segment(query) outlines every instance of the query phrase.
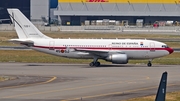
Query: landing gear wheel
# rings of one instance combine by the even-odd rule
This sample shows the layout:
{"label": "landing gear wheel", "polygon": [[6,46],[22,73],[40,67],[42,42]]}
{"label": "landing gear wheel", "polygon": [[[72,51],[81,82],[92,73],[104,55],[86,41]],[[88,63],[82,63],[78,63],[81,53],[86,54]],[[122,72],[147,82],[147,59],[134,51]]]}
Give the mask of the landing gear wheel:
{"label": "landing gear wheel", "polygon": [[100,65],[100,62],[96,62],[94,65],[97,67],[101,66]]}
{"label": "landing gear wheel", "polygon": [[149,67],[153,66],[151,65],[153,64],[149,62],[147,65]]}
{"label": "landing gear wheel", "polygon": [[88,65],[91,67],[95,66],[94,65],[94,63],[92,62]]}

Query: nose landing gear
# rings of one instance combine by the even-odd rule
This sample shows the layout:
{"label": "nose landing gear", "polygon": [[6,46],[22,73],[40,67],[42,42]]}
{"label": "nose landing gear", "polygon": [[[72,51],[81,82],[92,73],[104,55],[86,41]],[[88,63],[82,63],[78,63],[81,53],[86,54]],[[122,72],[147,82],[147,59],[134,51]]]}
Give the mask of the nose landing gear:
{"label": "nose landing gear", "polygon": [[148,67],[151,67],[152,65],[151,61],[153,60],[151,58],[147,64]]}

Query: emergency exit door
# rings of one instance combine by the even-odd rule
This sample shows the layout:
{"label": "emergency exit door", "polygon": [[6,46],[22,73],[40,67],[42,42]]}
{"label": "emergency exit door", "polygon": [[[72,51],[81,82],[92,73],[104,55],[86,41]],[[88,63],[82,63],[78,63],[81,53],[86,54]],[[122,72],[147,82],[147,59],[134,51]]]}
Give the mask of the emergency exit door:
{"label": "emergency exit door", "polygon": [[54,46],[55,42],[53,41],[49,41],[49,50],[54,50],[55,47]]}
{"label": "emergency exit door", "polygon": [[152,42],[150,44],[150,52],[155,52],[155,44],[156,43]]}

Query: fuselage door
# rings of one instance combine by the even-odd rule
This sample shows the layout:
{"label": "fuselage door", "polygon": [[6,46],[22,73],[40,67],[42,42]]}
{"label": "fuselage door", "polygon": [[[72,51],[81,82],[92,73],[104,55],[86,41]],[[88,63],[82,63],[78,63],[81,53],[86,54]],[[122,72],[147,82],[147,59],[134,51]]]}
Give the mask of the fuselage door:
{"label": "fuselage door", "polygon": [[112,49],[112,44],[110,44],[108,46],[110,52]]}
{"label": "fuselage door", "polygon": [[55,42],[53,41],[49,41],[49,50],[54,50],[54,46]]}
{"label": "fuselage door", "polygon": [[152,42],[150,44],[150,52],[155,52],[155,44],[156,43]]}

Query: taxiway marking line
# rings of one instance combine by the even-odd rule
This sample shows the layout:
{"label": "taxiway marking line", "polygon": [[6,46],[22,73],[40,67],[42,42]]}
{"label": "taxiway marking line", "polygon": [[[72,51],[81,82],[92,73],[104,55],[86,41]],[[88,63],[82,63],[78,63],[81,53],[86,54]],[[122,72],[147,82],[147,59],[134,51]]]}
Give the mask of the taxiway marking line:
{"label": "taxiway marking line", "polygon": [[[68,101],[79,100],[84,99],[93,98],[100,97],[113,95],[118,94],[130,93],[140,91],[147,90],[151,89],[158,88],[158,86],[154,86],[152,87],[141,88],[139,89],[129,90],[121,92],[115,92],[103,94],[96,95],[86,96],[78,98],[74,98],[63,100],[59,100],[62,101]],[[178,84],[169,84],[171,85],[167,85],[170,86],[174,86]]]}
{"label": "taxiway marking line", "polygon": [[55,80],[56,78],[57,80],[57,77],[53,77],[49,80],[44,82],[35,83],[31,84],[26,84],[14,86],[5,87],[1,87],[0,90],[2,89],[6,89],[15,88],[27,86],[37,85],[49,83]]}
{"label": "taxiway marking line", "polygon": [[[38,95],[43,94],[52,93],[56,92],[67,91],[81,89],[94,87],[103,86],[116,84],[120,83],[118,84],[124,83],[133,82],[134,80],[129,81],[121,82],[122,81],[107,83],[99,84],[86,86],[82,86],[73,88],[69,88],[58,90],[45,91],[32,93],[26,94],[13,95],[11,96],[1,97],[5,99],[6,98],[14,98],[26,96]],[[134,81],[140,81],[149,80],[146,78],[145,79],[141,79],[137,80]]]}

